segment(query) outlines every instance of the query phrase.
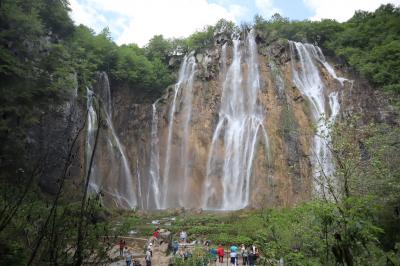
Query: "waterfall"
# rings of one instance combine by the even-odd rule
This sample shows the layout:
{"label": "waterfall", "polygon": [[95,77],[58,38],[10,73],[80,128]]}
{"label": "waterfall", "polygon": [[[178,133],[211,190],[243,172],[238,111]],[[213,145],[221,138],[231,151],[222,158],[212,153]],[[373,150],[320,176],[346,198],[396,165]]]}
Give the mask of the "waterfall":
{"label": "waterfall", "polygon": [[[87,124],[86,147],[86,169],[89,169],[90,158],[92,154],[94,146],[96,132],[97,130],[97,114],[94,108],[94,93],[87,87],[87,107],[88,113],[87,120]],[[91,178],[89,184],[89,191],[91,192],[98,193],[100,189],[98,178],[96,178],[96,169],[92,168]]]}
{"label": "waterfall", "polygon": [[152,114],[151,137],[151,147],[150,168],[149,172],[150,180],[150,185],[148,186],[147,197],[147,208],[149,208],[150,199],[150,195],[152,192],[154,199],[154,207],[157,209],[161,208],[161,194],[159,186],[160,184],[159,148],[158,127],[158,118],[157,111],[156,107],[158,100],[152,104]]}
{"label": "waterfall", "polygon": [[[203,206],[206,209],[234,210],[246,207],[250,201],[251,178],[252,172],[253,160],[255,156],[258,137],[259,132],[263,133],[265,144],[268,150],[268,136],[263,125],[264,118],[262,109],[257,100],[260,90],[260,81],[257,56],[257,47],[255,41],[254,31],[253,30],[248,34],[245,45],[238,39],[233,40],[233,60],[226,73],[223,88],[218,122],[213,135],[208,159]],[[244,61],[247,67],[247,75],[244,80],[242,70],[242,56],[243,52],[247,57]],[[219,147],[223,147],[224,154],[222,158],[215,152]],[[216,195],[216,187],[222,187],[222,197]],[[219,198],[221,198],[219,202],[212,202]],[[223,57],[222,62],[227,61]]]}
{"label": "waterfall", "polygon": [[137,186],[137,191],[138,199],[140,202],[141,209],[144,209],[144,199],[142,195],[142,190],[141,177],[139,163],[139,159],[137,159],[136,164],[136,168]]}
{"label": "waterfall", "polygon": [[[326,176],[330,178],[334,172],[334,166],[331,153],[327,144],[330,140],[330,128],[326,125],[334,122],[340,109],[340,105],[338,101],[337,92],[333,92],[328,95],[325,86],[321,80],[319,71],[315,62],[320,62],[334,79],[338,80],[342,86],[347,79],[338,77],[332,67],[326,61],[321,50],[317,47],[310,44],[304,44],[290,41],[291,60],[292,64],[293,80],[295,84],[305,97],[307,97],[310,103],[310,108],[317,130],[313,140],[313,154],[312,161],[314,169],[314,177],[316,178],[315,187],[316,194],[324,194],[329,181],[325,179],[321,173],[323,172]],[[295,65],[295,60],[297,54],[300,65],[299,69]],[[328,102],[326,102],[326,95],[328,98]]]}
{"label": "waterfall", "polygon": [[183,185],[181,189],[181,193],[182,197],[179,198],[179,202],[180,206],[184,206],[187,204],[185,203],[190,197],[190,192],[188,188],[189,168],[189,163],[188,159],[189,155],[189,134],[190,122],[192,113],[193,91],[193,85],[196,66],[194,57],[189,58],[189,72],[185,92],[183,96],[183,105],[182,114],[184,115],[183,128],[183,137],[181,149],[181,156],[182,160],[181,164],[183,169],[183,174],[181,178]]}
{"label": "waterfall", "polygon": [[[177,204],[181,206],[185,206],[185,194],[184,190],[187,185],[187,180],[189,171],[187,158],[188,156],[188,146],[189,130],[192,107],[193,82],[197,66],[195,60],[193,53],[185,56],[179,72],[179,77],[174,89],[174,96],[169,114],[169,120],[165,159],[163,175],[163,187],[162,204],[161,208],[165,208],[169,207],[172,201],[178,201]],[[179,92],[183,95],[183,106],[182,110],[183,120],[182,129],[183,133],[182,140],[180,144],[180,158],[179,162],[174,162],[180,164],[181,175],[178,181],[174,185],[175,190],[179,191],[179,199],[174,199],[171,194],[170,173],[170,169],[172,148],[173,144],[172,141],[174,130],[174,119]]]}
{"label": "waterfall", "polygon": [[[105,134],[108,150],[108,157],[110,161],[109,171],[105,171],[96,163],[93,164],[92,175],[90,184],[91,190],[97,193],[101,191],[112,196],[112,197],[118,206],[133,209],[137,204],[136,195],[133,184],[133,178],[127,158],[125,154],[124,149],[115,131],[111,117],[112,112],[111,97],[109,82],[107,74],[102,72],[99,78],[100,88],[97,94],[99,96],[102,103],[100,112],[103,111],[107,128]],[[88,89],[88,103],[88,131],[87,135],[88,151],[89,157],[93,148],[95,132],[97,123],[99,123],[97,114],[93,106],[94,102],[94,93]],[[110,182],[115,180],[117,183]],[[108,185],[105,187],[105,182]]]}

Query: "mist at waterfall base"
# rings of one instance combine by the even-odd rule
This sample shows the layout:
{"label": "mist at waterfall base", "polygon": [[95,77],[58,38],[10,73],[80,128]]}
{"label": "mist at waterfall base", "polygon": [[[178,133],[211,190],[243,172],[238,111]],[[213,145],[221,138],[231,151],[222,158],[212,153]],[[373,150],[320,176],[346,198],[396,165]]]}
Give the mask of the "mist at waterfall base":
{"label": "mist at waterfall base", "polygon": [[[114,129],[112,121],[112,108],[110,88],[107,75],[103,72],[100,77],[100,91],[94,92],[88,89],[87,162],[92,151],[98,120],[98,111],[102,112],[106,126],[100,151],[96,151],[90,184],[90,188],[93,193],[102,193],[110,197],[118,208],[164,209],[181,207],[192,208],[191,193],[193,167],[190,161],[190,148],[191,122],[193,109],[194,87],[198,71],[198,63],[193,52],[184,57],[180,67],[178,79],[173,91],[168,98],[168,106],[166,135],[160,134],[159,99],[152,106],[150,153],[148,160],[148,169],[139,172],[139,161],[136,161],[136,176],[132,176],[133,163],[128,161],[124,145],[120,141]],[[249,206],[254,183],[253,170],[255,155],[260,147],[264,147],[264,160],[268,161],[274,155],[271,150],[267,124],[268,113],[265,107],[260,104],[259,98],[262,93],[258,51],[253,30],[250,31],[244,40],[232,39],[232,45],[226,44],[219,46],[219,77],[222,83],[218,118],[212,132],[204,175],[204,180],[201,185],[201,203],[195,207],[210,210],[237,210]],[[342,85],[348,80],[337,76],[318,47],[308,44],[289,42],[293,82],[310,104],[311,119],[317,127],[312,143],[312,163],[315,180],[314,189],[316,194],[323,193],[327,186],[321,175],[322,170],[329,177],[334,171],[332,157],[326,144],[330,136],[329,128],[323,120],[334,122],[340,110],[337,91],[328,91],[321,78],[318,65],[323,66],[333,78]],[[277,85],[282,94],[284,89],[284,83],[281,77]],[[102,103],[96,112],[94,107],[95,97]],[[101,157],[106,157],[107,165],[97,163]],[[231,49],[232,60],[227,60],[227,49]],[[328,139],[320,137],[325,134]]]}

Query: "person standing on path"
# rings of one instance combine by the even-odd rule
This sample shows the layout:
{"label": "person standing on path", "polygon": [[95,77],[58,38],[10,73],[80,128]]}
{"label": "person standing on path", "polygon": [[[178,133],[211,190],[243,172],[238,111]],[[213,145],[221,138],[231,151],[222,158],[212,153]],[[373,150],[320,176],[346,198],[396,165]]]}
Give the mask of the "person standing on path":
{"label": "person standing on path", "polygon": [[255,264],[255,254],[253,253],[253,249],[251,249],[249,254],[248,255],[248,265],[250,266],[254,266]]}
{"label": "person standing on path", "polygon": [[219,259],[219,263],[223,263],[224,255],[225,255],[224,248],[220,245],[217,250],[218,257]]}
{"label": "person standing on path", "polygon": [[248,250],[246,248],[244,244],[242,244],[241,247],[241,254],[243,262],[243,264],[244,266],[247,265]]}
{"label": "person standing on path", "polygon": [[175,256],[177,252],[179,249],[179,245],[177,241],[173,241],[172,246],[173,255]]}
{"label": "person standing on path", "polygon": [[237,252],[233,251],[231,251],[230,254],[231,265],[233,266],[237,266]]}
{"label": "person standing on path", "polygon": [[150,242],[147,248],[147,250],[151,251],[150,252],[151,258],[153,254],[153,244]]}
{"label": "person standing on path", "polygon": [[157,244],[159,243],[160,229],[158,226],[155,231],[153,232],[153,236],[152,243],[153,241],[156,245]]}
{"label": "person standing on path", "polygon": [[212,261],[212,265],[216,265],[217,257],[217,251],[213,246],[210,250],[211,259]]}
{"label": "person standing on path", "polygon": [[152,253],[151,255],[150,249],[147,249],[145,257],[146,265],[147,266],[151,266]]}
{"label": "person standing on path", "polygon": [[126,264],[128,266],[130,266],[132,261],[132,255],[130,251],[127,251],[125,256]]}
{"label": "person standing on path", "polygon": [[122,258],[123,255],[124,247],[126,246],[126,242],[124,240],[120,239],[119,242],[119,247],[120,253],[119,253]]}

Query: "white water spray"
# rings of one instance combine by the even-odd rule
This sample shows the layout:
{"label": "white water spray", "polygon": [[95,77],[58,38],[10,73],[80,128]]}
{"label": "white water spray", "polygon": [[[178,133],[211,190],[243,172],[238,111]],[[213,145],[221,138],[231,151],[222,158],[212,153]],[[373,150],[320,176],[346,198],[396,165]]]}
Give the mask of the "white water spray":
{"label": "white water spray", "polygon": [[[299,89],[308,99],[310,103],[310,107],[314,122],[316,123],[317,131],[314,137],[313,144],[313,156],[312,161],[314,169],[314,177],[316,178],[315,187],[316,194],[324,194],[329,182],[324,176],[331,178],[334,172],[334,166],[331,153],[327,144],[330,140],[330,129],[326,124],[333,124],[340,110],[340,106],[336,92],[328,93],[320,77],[319,71],[316,65],[318,61],[325,67],[332,77],[339,81],[342,85],[346,79],[337,77],[333,69],[326,61],[321,50],[317,47],[310,44],[304,44],[290,41],[290,45],[293,76],[294,82]],[[298,69],[295,65],[295,60],[297,54],[300,66]],[[326,95],[328,98],[328,102],[326,102]],[[323,170],[324,175],[321,174]]]}
{"label": "white water spray", "polygon": [[[263,123],[264,118],[262,109],[257,100],[260,90],[260,81],[257,56],[257,47],[255,41],[254,31],[250,31],[244,45],[238,40],[233,40],[233,60],[225,76],[218,122],[212,139],[207,166],[207,176],[204,191],[203,208],[208,209],[233,210],[244,208],[249,204],[250,198],[251,180],[253,161],[255,155],[259,131],[264,135],[264,140],[268,151],[268,136],[264,128]],[[247,56],[244,61],[247,67],[247,75],[244,83],[242,72],[242,55],[244,51]],[[217,147],[223,147],[224,154],[222,159],[216,153]],[[222,198],[216,194],[216,187],[222,187]],[[218,198],[222,199],[218,203],[214,200]],[[227,61],[223,57],[222,62]],[[222,178],[217,178],[219,174]]]}
{"label": "white water spray", "polygon": [[172,103],[169,114],[169,118],[167,142],[163,176],[163,186],[164,188],[161,208],[166,208],[170,206],[171,202],[176,199],[171,199],[170,190],[171,186],[170,181],[170,170],[172,146],[172,140],[174,129],[174,120],[177,102],[178,102],[178,94],[183,94],[183,104],[182,113],[184,117],[184,122],[182,126],[183,134],[182,142],[180,144],[180,165],[181,175],[175,189],[180,192],[177,204],[184,206],[186,193],[183,191],[187,185],[187,179],[189,171],[187,164],[188,150],[188,143],[190,120],[191,119],[192,103],[193,83],[197,66],[195,60],[193,53],[192,53],[185,57],[180,69],[178,81],[175,86],[173,102]]}
{"label": "white water spray", "polygon": [[[111,96],[109,82],[107,74],[103,72],[100,76],[101,89],[98,93],[103,104],[103,108],[106,124],[108,129],[105,135],[108,144],[109,154],[111,161],[109,176],[104,176],[99,166],[95,163],[92,170],[93,175],[91,179],[90,186],[93,191],[97,192],[101,191],[111,195],[114,199],[119,207],[132,208],[136,207],[137,203],[136,195],[133,184],[133,177],[130,170],[129,164],[122,145],[116,134],[111,118]],[[97,128],[98,118],[97,114],[93,106],[94,102],[94,93],[88,89],[88,100],[87,104],[88,112],[88,133],[87,137],[88,149],[87,148],[88,154],[91,154],[93,149],[95,133]],[[117,182],[111,187],[108,185],[106,189],[103,184],[109,179],[117,179]],[[120,163],[122,163],[122,168],[123,172],[119,175],[117,174],[121,167]]]}
{"label": "white water spray", "polygon": [[161,194],[159,186],[160,184],[160,177],[159,154],[159,146],[158,127],[158,123],[157,106],[158,100],[152,104],[152,115],[151,138],[151,147],[150,168],[149,172],[150,178],[150,184],[148,185],[147,198],[147,205],[149,208],[150,199],[150,195],[153,195],[154,204],[156,209],[161,209]]}

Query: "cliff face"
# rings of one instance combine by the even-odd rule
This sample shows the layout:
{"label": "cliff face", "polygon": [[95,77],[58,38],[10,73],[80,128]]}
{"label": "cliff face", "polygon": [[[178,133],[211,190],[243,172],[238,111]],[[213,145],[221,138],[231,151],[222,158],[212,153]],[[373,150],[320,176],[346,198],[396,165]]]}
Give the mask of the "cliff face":
{"label": "cliff face", "polygon": [[38,124],[30,129],[28,133],[28,142],[30,146],[30,154],[28,155],[32,163],[40,166],[40,175],[39,184],[43,191],[52,194],[56,194],[59,189],[60,180],[64,177],[76,188],[81,189],[82,185],[81,183],[84,172],[84,156],[86,139],[84,134],[85,130],[85,109],[84,102],[78,96],[76,90],[72,90],[67,101],[61,105],[55,104],[49,108],[48,112],[43,114]]}
{"label": "cliff face", "polygon": [[[184,206],[189,208],[232,209],[248,206],[287,206],[309,199],[315,189],[314,179],[316,170],[314,157],[315,135],[314,125],[319,121],[312,112],[313,99],[304,94],[294,81],[294,68],[301,72],[302,65],[298,54],[291,50],[288,43],[277,43],[268,47],[255,47],[256,52],[252,59],[249,40],[238,41],[237,48],[230,39],[203,53],[189,56],[183,60],[178,85],[172,86],[154,105],[133,103],[135,98],[126,87],[111,88],[114,124],[127,153],[134,178],[135,193],[138,206],[144,208],[167,208]],[[325,61],[312,58],[318,70],[322,86],[320,92],[325,104],[323,112],[330,116],[333,112],[329,103],[331,93],[337,93],[341,114],[354,105],[350,97],[358,81],[341,80],[336,77],[346,75],[337,69],[334,77],[323,64]],[[231,121],[234,115],[249,117],[242,120]],[[256,90],[252,91],[255,78],[258,83]],[[256,102],[249,103],[252,92]],[[251,112],[251,103],[257,110]],[[231,69],[235,63],[238,69]],[[243,94],[234,96],[238,91]],[[153,123],[156,118],[156,129]]]}
{"label": "cliff face", "polygon": [[[326,134],[329,141],[329,130],[322,121],[333,122],[356,114],[362,114],[365,119],[383,120],[395,123],[393,114],[385,105],[384,98],[363,80],[336,66],[324,57],[319,48],[311,45],[291,42],[278,42],[268,46],[260,44],[255,32],[250,32],[241,40],[220,39],[214,47],[201,53],[187,55],[182,61],[177,83],[169,87],[161,98],[153,99],[154,104],[144,102],[129,86],[109,84],[106,74],[101,74],[93,89],[94,95],[103,102],[98,110],[103,118],[100,128],[99,140],[92,171],[91,190],[101,192],[106,205],[123,208],[137,207],[146,209],[182,207],[227,210],[247,207],[278,206],[290,206],[310,198],[324,189],[324,184],[319,177],[321,169],[329,174],[334,171],[331,156],[320,134]],[[89,120],[93,122],[92,127],[87,129],[86,140],[81,140],[79,147],[79,162],[87,168],[96,119],[99,114],[94,112]],[[81,169],[76,175],[84,176]],[[81,117],[86,116],[81,110]]]}

